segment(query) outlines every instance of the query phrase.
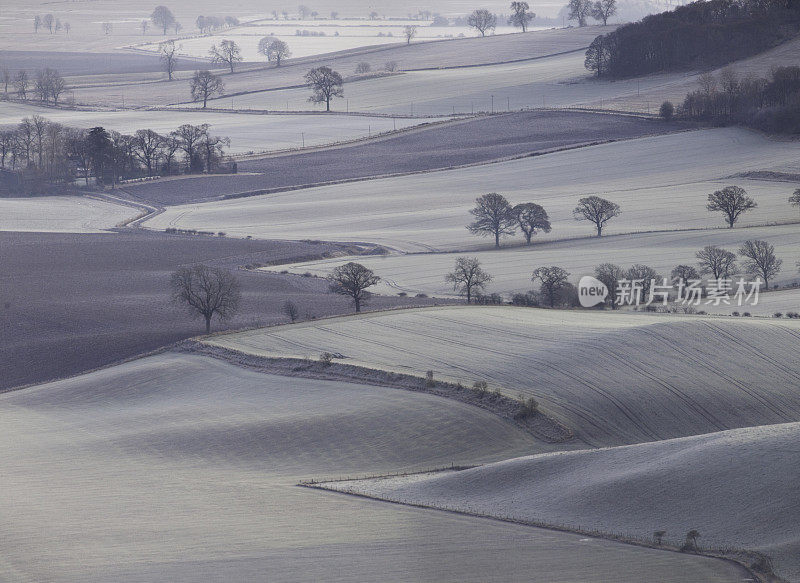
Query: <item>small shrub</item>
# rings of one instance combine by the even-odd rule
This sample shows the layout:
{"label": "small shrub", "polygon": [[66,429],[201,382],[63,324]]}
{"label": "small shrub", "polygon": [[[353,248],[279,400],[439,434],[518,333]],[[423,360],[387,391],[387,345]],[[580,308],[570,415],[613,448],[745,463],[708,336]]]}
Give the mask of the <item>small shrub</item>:
{"label": "small shrub", "polygon": [[226,237],[226,232],[218,232],[217,235],[219,237]]}
{"label": "small shrub", "polygon": [[312,273],[310,272],[304,272],[302,275],[302,277],[310,278],[313,277]]}
{"label": "small shrub", "polygon": [[658,530],[653,533],[654,542],[657,546],[661,546],[663,541],[663,537],[667,534],[665,530]]}
{"label": "small shrub", "polygon": [[539,305],[538,297],[535,292],[531,291],[523,294],[521,293],[517,293],[512,296],[511,303],[512,305],[516,306],[535,307]]}
{"label": "small shrub", "polygon": [[733,311],[732,313],[732,317],[733,316],[737,317],[741,315],[740,314],[738,311]]}
{"label": "small shrub", "polygon": [[435,387],[436,383],[434,379],[434,373],[431,369],[426,372],[426,375],[425,386],[429,388]]}
{"label": "small shrub", "polygon": [[358,74],[365,74],[370,72],[371,70],[371,66],[369,63],[365,62],[361,62],[359,63],[358,63],[355,69],[355,73]]}
{"label": "small shrub", "polygon": [[485,396],[488,391],[488,385],[486,381],[476,381],[473,385],[472,389],[481,397]]}
{"label": "small shrub", "polygon": [[332,354],[328,352],[323,352],[320,356],[319,360],[322,365],[327,367],[331,365],[333,361],[333,354]]}
{"label": "small shrub", "polygon": [[782,318],[783,316],[784,315],[780,312],[777,312],[772,315],[776,318]]}
{"label": "small shrub", "polygon": [[786,316],[789,318],[794,319],[800,318],[800,314],[797,312],[787,312]]}
{"label": "small shrub", "polygon": [[419,298],[426,298],[428,297],[427,294],[421,293],[419,293],[414,297]]}
{"label": "small shrub", "polygon": [[396,61],[387,61],[384,67],[386,72],[393,72],[397,71],[398,67],[398,65]]}
{"label": "small shrub", "polygon": [[521,418],[526,418],[534,416],[538,413],[538,404],[537,400],[531,397],[527,399],[524,395],[520,394],[518,398],[520,405],[520,407],[516,417]]}
{"label": "small shrub", "polygon": [[406,297],[407,295],[407,293],[405,292],[398,292],[397,296],[398,295],[400,297]]}
{"label": "small shrub", "polygon": [[751,317],[751,313],[749,312],[745,312],[741,315],[744,317]]}

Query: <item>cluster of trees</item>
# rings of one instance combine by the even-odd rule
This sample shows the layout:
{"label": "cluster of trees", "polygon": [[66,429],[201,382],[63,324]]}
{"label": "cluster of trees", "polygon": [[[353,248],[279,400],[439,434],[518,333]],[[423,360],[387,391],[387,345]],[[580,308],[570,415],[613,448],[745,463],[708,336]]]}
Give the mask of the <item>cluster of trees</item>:
{"label": "cluster of trees", "polygon": [[616,14],[617,10],[617,5],[616,0],[570,0],[567,7],[569,12],[567,19],[577,21],[580,27],[588,26],[588,19],[592,18],[606,26],[609,18]]}
{"label": "cluster of trees", "polygon": [[291,52],[289,46],[285,41],[272,37],[264,37],[259,42],[257,50],[259,54],[264,55],[267,59],[268,62],[275,62],[276,66],[280,67],[282,60],[291,57]]}
{"label": "cluster of trees", "polygon": [[[532,202],[511,205],[505,197],[497,193],[489,193],[476,199],[476,206],[469,211],[476,219],[466,227],[473,234],[481,236],[494,236],[495,247],[499,249],[501,237],[514,235],[518,229],[523,233],[527,244],[531,244],[532,236],[541,231],[547,233],[551,232],[551,224],[547,213],[543,207]],[[576,220],[590,221],[594,226],[598,237],[602,235],[602,231],[607,222],[622,213],[619,205],[597,196],[582,197],[572,214]]]}
{"label": "cluster of trees", "polygon": [[12,76],[6,68],[2,72],[2,80],[4,88],[4,95],[7,99],[9,92],[9,87],[13,88],[18,98],[24,100],[30,99],[34,97],[45,103],[51,102],[57,105],[61,96],[67,89],[64,79],[57,70],[50,68],[45,68],[36,72],[32,78],[26,70],[20,70]]}
{"label": "cluster of trees", "polygon": [[238,18],[231,16],[220,17],[216,16],[205,16],[201,15],[196,18],[195,23],[196,27],[201,33],[205,34],[222,29],[234,27],[240,24]]}
{"label": "cluster of trees", "polygon": [[36,15],[33,20],[34,32],[37,34],[40,28],[47,28],[50,34],[57,33],[62,30],[68,35],[71,29],[71,26],[69,22],[62,22],[59,18],[55,18],[52,14],[46,14],[43,16]]}
{"label": "cluster of trees", "polygon": [[[794,35],[800,27],[800,5],[782,0],[709,0],[704,2],[694,2],[667,12],[648,16],[638,22],[626,24],[605,35],[598,36],[587,50],[585,66],[600,75],[616,78],[644,75],[660,71],[683,70],[717,66],[761,52]],[[579,4],[589,0],[570,0]]]}
{"label": "cluster of trees", "polygon": [[87,186],[92,175],[100,185],[114,185],[123,179],[184,172],[213,172],[234,170],[236,166],[226,159],[224,148],[230,143],[227,138],[211,135],[208,124],[197,126],[185,124],[165,136],[149,129],[137,130],[134,134],[128,135],[98,127],[87,130],[67,127],[38,116],[23,119],[16,128],[0,130],[0,166],[13,180],[6,180],[11,190],[32,194],[40,192],[53,185],[71,185],[76,179],[82,178]]}
{"label": "cluster of trees", "polygon": [[750,75],[741,77],[734,69],[724,69],[717,77],[710,73],[703,74],[699,80],[699,88],[687,95],[679,110],[679,115],[691,119],[706,121],[718,124],[737,123],[753,127],[772,133],[800,133],[800,67],[796,66],[775,67],[766,79]]}

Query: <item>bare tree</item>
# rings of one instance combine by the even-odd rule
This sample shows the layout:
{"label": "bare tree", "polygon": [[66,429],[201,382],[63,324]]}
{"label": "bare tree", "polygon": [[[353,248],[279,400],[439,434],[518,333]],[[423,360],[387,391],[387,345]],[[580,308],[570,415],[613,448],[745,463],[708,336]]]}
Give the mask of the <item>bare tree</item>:
{"label": "bare tree", "polygon": [[299,315],[299,310],[296,304],[290,300],[287,300],[283,305],[282,310],[285,315],[290,319],[291,323],[294,323],[298,319]]}
{"label": "bare tree", "polygon": [[775,256],[774,246],[766,241],[758,240],[746,240],[739,250],[739,255],[745,258],[743,266],[745,272],[753,276],[763,278],[765,289],[769,289],[769,281],[775,277],[780,272],[783,261]]}
{"label": "bare tree", "polygon": [[639,281],[639,289],[641,289],[641,300],[646,300],[649,296],[653,281],[661,279],[657,272],[651,267],[641,264],[635,264],[625,272],[625,279],[632,282]]}
{"label": "bare tree", "polygon": [[160,59],[163,65],[165,70],[168,74],[168,80],[173,80],[173,74],[177,66],[177,54],[181,47],[176,45],[173,41],[166,41],[159,44]]}
{"label": "bare tree", "polygon": [[298,8],[298,13],[300,17],[301,21],[307,19],[311,11],[311,9],[304,5],[299,5]]}
{"label": "bare tree", "polygon": [[8,90],[13,78],[9,69],[3,67],[2,74],[2,81],[4,88],[4,95],[8,95]]}
{"label": "bare tree", "polygon": [[110,35],[113,30],[113,24],[110,22],[103,22],[101,25],[102,31],[103,31],[105,35]]}
{"label": "bare tree", "polygon": [[547,233],[551,232],[551,225],[546,211],[540,205],[533,203],[522,203],[512,207],[512,215],[526,238],[526,243],[530,246],[532,236],[541,230]]}
{"label": "bare tree", "polygon": [[592,42],[586,51],[584,64],[585,68],[591,71],[595,71],[598,77],[602,76],[607,69],[610,56],[608,41],[605,35],[598,35]]}
{"label": "bare tree", "polygon": [[616,0],[597,0],[592,7],[592,11],[591,14],[594,19],[599,21],[602,20],[604,26],[606,26],[609,18],[617,13],[617,4]]}
{"label": "bare tree", "polygon": [[540,293],[545,295],[551,308],[554,307],[559,294],[566,286],[568,282],[569,273],[561,267],[555,266],[548,267],[540,267],[535,270],[532,275],[532,282],[538,279],[541,283]]}
{"label": "bare tree", "polygon": [[37,34],[39,29],[42,25],[42,20],[40,16],[36,15],[34,18],[33,25],[34,23],[34,30]]}
{"label": "bare tree", "polygon": [[206,170],[209,174],[212,173],[217,163],[224,156],[224,147],[230,145],[230,139],[226,137],[213,136],[207,130],[200,143],[201,148],[205,158]]}
{"label": "bare tree", "polygon": [[406,38],[407,44],[410,44],[411,40],[416,36],[418,31],[418,27],[414,25],[406,25],[403,30],[404,37]]}
{"label": "bare tree", "polygon": [[592,13],[594,6],[590,0],[570,0],[568,4],[569,11],[568,20],[577,20],[581,28],[587,25],[587,19]]}
{"label": "bare tree", "polygon": [[264,55],[270,62],[275,61],[276,67],[280,67],[282,60],[291,56],[291,52],[287,43],[279,39],[275,39],[270,37],[265,37],[260,40],[258,47],[258,52]]}
{"label": "bare tree", "polygon": [[27,97],[27,92],[29,85],[29,78],[27,72],[23,70],[19,70],[14,77],[13,84],[19,98],[25,100]]}
{"label": "bare tree", "polygon": [[326,111],[330,112],[330,104],[333,97],[343,97],[343,81],[340,74],[326,66],[323,66],[318,68],[314,68],[305,75],[305,79],[312,89],[312,95],[308,100],[314,103],[326,103]]}
{"label": "bare tree", "polygon": [[612,310],[617,308],[618,291],[619,287],[619,281],[625,278],[625,273],[622,268],[616,265],[608,263],[604,263],[595,268],[595,277],[605,285],[608,290],[608,296],[606,301],[610,303]]}
{"label": "bare tree", "polygon": [[56,18],[54,28],[55,32],[58,33],[63,27],[61,22],[60,19]]}
{"label": "bare tree", "polygon": [[155,7],[151,14],[150,18],[154,25],[161,29],[163,35],[166,35],[167,31],[175,22],[175,17],[169,8],[160,4],[159,6]]}
{"label": "bare tree", "polygon": [[190,82],[190,90],[193,101],[202,101],[204,110],[206,108],[208,99],[217,94],[221,94],[225,88],[221,78],[207,70],[201,71],[196,71]]}
{"label": "bare tree", "polygon": [[212,319],[215,315],[222,320],[233,317],[238,309],[241,299],[241,293],[239,281],[233,274],[225,270],[202,265],[180,268],[173,274],[171,279],[172,297],[175,302],[186,307],[190,312],[199,314],[205,319],[206,327],[206,334],[210,332]]}
{"label": "bare tree", "polygon": [[359,62],[356,67],[354,71],[356,75],[361,75],[369,73],[372,69],[370,64],[367,62]]}
{"label": "bare tree", "polygon": [[67,36],[69,35],[71,28],[71,24],[68,22],[64,22],[63,25],[63,27]]}
{"label": "bare tree", "polygon": [[686,535],[684,544],[681,550],[695,551],[698,549],[698,545],[697,541],[701,536],[698,530],[693,529],[688,531]]}
{"label": "bare tree", "polygon": [[142,32],[142,35],[145,35],[149,27],[150,22],[147,20],[142,20],[140,24],[140,28]]}
{"label": "bare tree", "polygon": [[173,173],[173,167],[177,153],[181,148],[181,142],[179,137],[172,133],[164,137],[162,154],[164,173],[168,175]]}
{"label": "bare tree", "polygon": [[748,195],[746,191],[742,188],[737,186],[729,186],[708,195],[708,200],[707,209],[712,212],[717,211],[721,212],[725,215],[729,228],[733,228],[735,223],[741,214],[758,206]]}
{"label": "bare tree", "polygon": [[202,142],[208,134],[209,124],[204,124],[198,125],[184,124],[171,133],[179,140],[179,146],[185,153],[190,170],[195,171],[202,171],[202,158],[200,158],[200,149]]}
{"label": "bare tree", "polygon": [[481,33],[482,37],[485,37],[486,32],[490,30],[495,30],[497,19],[495,15],[485,9],[478,9],[468,16],[467,22],[468,26],[477,30]]}
{"label": "bare tree", "polygon": [[[794,191],[794,193],[790,196],[788,200],[791,205],[797,207],[800,211],[800,188]],[[7,81],[6,83],[6,92],[7,90]],[[4,72],[4,79],[6,78]]]}
{"label": "bare tree", "polygon": [[42,18],[42,22],[43,26],[47,27],[50,33],[53,33],[54,18],[52,14],[47,14]]}
{"label": "bare tree", "polygon": [[509,203],[505,197],[497,193],[489,193],[476,199],[476,206],[469,212],[477,219],[466,227],[471,233],[482,236],[494,235],[495,240],[495,247],[500,248],[500,236],[505,235],[514,235],[516,220]]}
{"label": "bare tree", "polygon": [[653,533],[654,541],[657,546],[661,546],[663,541],[663,537],[667,534],[665,530],[658,530]]}
{"label": "bare tree", "polygon": [[361,312],[361,306],[368,298],[370,294],[366,290],[380,281],[380,277],[376,276],[373,271],[362,265],[354,262],[350,262],[346,264],[336,267],[327,277],[330,291],[337,294],[351,297],[354,303],[356,313]]}
{"label": "bare tree", "polygon": [[513,1],[510,6],[512,13],[508,21],[510,25],[521,28],[523,33],[526,32],[529,22],[535,17],[534,13],[530,12],[530,7],[528,3],[524,1]]}
{"label": "bare tree", "polygon": [[736,273],[737,271],[735,254],[719,247],[708,245],[696,253],[701,274],[711,274],[714,279],[727,278]]}
{"label": "bare tree", "polygon": [[692,280],[700,280],[700,275],[695,267],[688,265],[682,264],[675,267],[671,272],[671,276],[673,283],[680,285],[685,285]]}
{"label": "bare tree", "polygon": [[461,295],[465,295],[467,304],[471,304],[471,299],[474,293],[483,291],[486,285],[492,281],[492,276],[487,273],[482,269],[478,258],[460,257],[456,259],[454,271],[445,275],[445,281],[453,284],[453,289]]}
{"label": "bare tree", "polygon": [[164,137],[149,128],[143,130],[137,130],[134,135],[133,144],[134,148],[133,152],[137,159],[143,163],[147,169],[147,176],[153,176],[153,170],[159,159],[163,147]]}
{"label": "bare tree", "polygon": [[239,46],[233,40],[222,40],[219,47],[219,49],[215,44],[209,49],[209,53],[214,63],[227,65],[233,74],[235,65],[243,60]]}
{"label": "bare tree", "polygon": [[592,196],[581,198],[578,205],[573,211],[574,218],[577,220],[586,220],[594,223],[596,228],[598,237],[602,236],[602,230],[607,222],[621,213],[621,209],[617,204],[597,196]]}

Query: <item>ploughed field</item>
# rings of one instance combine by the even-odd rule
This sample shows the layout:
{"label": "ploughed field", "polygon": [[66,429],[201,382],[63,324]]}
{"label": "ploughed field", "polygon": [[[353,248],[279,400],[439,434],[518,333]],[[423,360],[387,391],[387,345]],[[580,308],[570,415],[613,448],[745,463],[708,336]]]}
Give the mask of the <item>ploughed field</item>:
{"label": "ploughed field", "polygon": [[[241,265],[295,258],[334,250],[332,246],[321,244],[250,241],[201,236],[174,236],[146,233],[66,234],[0,232],[0,262],[3,266],[0,291],[0,389],[66,376],[121,360],[205,331],[202,318],[191,316],[169,302],[169,277],[180,266],[204,262],[236,270]],[[327,293],[326,281],[310,278],[280,275],[266,276],[238,271],[243,287],[243,301],[239,315],[221,327],[236,327],[285,322],[282,305],[290,297],[304,318],[348,312],[352,309],[345,298]],[[423,299],[375,298],[371,305],[374,309],[409,303],[426,303]],[[214,329],[221,328],[215,319]]]}
{"label": "ploughed field", "polygon": [[0,545],[0,578],[18,581],[209,581],[267,579],[271,581],[501,581],[529,579],[544,581],[647,581],[715,583],[740,581],[745,574],[733,565],[704,557],[661,552],[563,533],[352,498],[294,486],[300,479],[422,469],[443,465],[485,462],[538,452],[537,442],[517,427],[481,409],[442,398],[395,389],[266,375],[205,357],[166,353],[82,376],[0,396],[0,417],[7,443],[0,453],[4,537]]}
{"label": "ploughed field", "polygon": [[800,341],[800,323],[792,321],[737,319],[714,317],[552,310],[504,306],[492,307],[452,306],[338,318],[220,336],[207,340],[210,344],[262,356],[302,358],[324,352],[340,354],[342,363],[424,376],[430,369],[436,378],[462,383],[466,388],[481,380],[511,396],[535,397],[544,409],[574,431],[578,441],[594,447],[667,439],[734,428],[800,420],[800,400],[798,396],[798,362],[793,356]]}
{"label": "ploughed field", "polygon": [[[240,174],[235,176],[208,176],[184,178],[179,182],[160,181],[128,186],[125,190],[137,197],[166,205],[187,203],[269,189],[293,188],[321,183],[372,177],[390,174],[412,173],[485,162],[601,141],[626,139],[653,134],[667,133],[684,129],[684,125],[630,117],[592,113],[557,111],[536,111],[475,118],[419,128],[361,144],[243,161],[238,164]],[[394,128],[394,120],[381,120],[372,128]],[[352,118],[351,124],[372,124],[372,118]],[[474,170],[492,176],[497,176],[494,167],[488,167]],[[360,185],[347,185],[341,191],[358,192]],[[292,200],[305,200],[306,193],[292,193]],[[412,120],[397,120],[397,123],[412,124]],[[313,117],[308,122],[319,123],[319,117]],[[319,198],[317,190],[306,194]],[[283,117],[277,116],[276,121],[282,123]]]}

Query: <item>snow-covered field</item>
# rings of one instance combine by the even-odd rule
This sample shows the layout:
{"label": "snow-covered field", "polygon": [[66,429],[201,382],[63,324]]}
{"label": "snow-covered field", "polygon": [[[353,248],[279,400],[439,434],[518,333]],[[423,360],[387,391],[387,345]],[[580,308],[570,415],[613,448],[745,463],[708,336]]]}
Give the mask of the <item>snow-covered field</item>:
{"label": "snow-covered field", "polygon": [[[623,214],[607,224],[605,234],[681,229],[704,229],[725,225],[720,214],[706,211],[707,195],[729,184],[744,185],[760,207],[742,216],[740,226],[787,222],[797,218],[787,200],[796,186],[788,183],[736,179],[729,176],[745,171],[763,169],[798,159],[800,144],[772,141],[754,132],[735,128],[724,128],[629,140],[490,165],[359,182],[225,201],[172,207],[145,225],[156,230],[171,227],[222,230],[238,236],[296,239],[312,239],[377,242],[402,251],[485,249],[488,241],[470,235],[466,229],[475,198],[488,192],[500,192],[513,203],[538,202],[548,211],[553,227],[552,233],[536,235],[536,241],[591,236],[592,225],[574,220],[572,210],[581,196],[600,195],[620,204]],[[453,263],[450,256],[403,258],[399,261]],[[614,241],[599,243],[581,242],[590,249],[609,249],[608,257],[613,259]],[[698,233],[688,237],[728,237],[732,234]],[[514,251],[515,255],[540,253],[535,249]],[[519,235],[509,241],[521,242]]]}
{"label": "snow-covered field", "polygon": [[[735,253],[745,240],[764,240],[774,245],[776,256],[783,260],[782,272],[772,281],[782,286],[798,280],[795,264],[800,256],[800,230],[796,224],[783,226],[652,233],[572,240],[506,249],[463,253],[427,253],[334,259],[300,263],[280,267],[294,273],[324,276],[337,266],[348,261],[356,261],[372,269],[382,280],[373,290],[382,293],[422,293],[439,296],[452,296],[454,292],[444,278],[452,269],[457,256],[478,257],[482,267],[494,278],[485,291],[498,293],[509,299],[511,294],[537,288],[539,284],[531,282],[531,274],[537,267],[555,265],[565,268],[571,274],[570,281],[576,284],[581,276],[593,274],[595,267],[602,263],[614,263],[626,268],[634,264],[644,264],[654,268],[661,276],[668,276],[677,264],[697,265],[696,252],[708,245],[720,246]],[[726,313],[740,308],[732,307]],[[271,271],[279,268],[264,268]]]}
{"label": "snow-covered field", "polygon": [[[405,43],[404,26],[417,26],[417,32],[411,43],[438,39],[468,37],[480,34],[472,28],[452,26],[444,27],[432,26],[431,21],[399,20],[341,20],[301,20],[257,21],[227,30],[180,40],[181,49],[180,54],[192,57],[207,58],[212,45],[217,45],[224,40],[233,40],[241,49],[241,55],[245,61],[265,61],[265,57],[258,53],[259,40],[266,37],[280,39],[288,44],[293,59],[371,46]],[[510,34],[519,30],[509,26],[498,26],[494,34]],[[158,42],[139,44],[136,48],[158,52]]]}
{"label": "snow-covered field", "polygon": [[438,120],[434,119],[389,118],[339,115],[322,117],[318,115],[268,115],[206,112],[185,112],[134,110],[110,111],[71,111],[0,101],[0,125],[15,125],[23,118],[38,115],[55,122],[74,127],[90,128],[98,125],[124,133],[132,133],[139,129],[151,129],[164,134],[171,132],[182,124],[210,124],[212,134],[231,138],[230,153],[239,154],[323,145],[355,139]]}
{"label": "snow-covered field", "polygon": [[88,233],[98,232],[112,228],[128,219],[135,217],[141,212],[135,208],[112,203],[85,196],[49,196],[45,197],[21,198],[0,198],[0,230],[5,231]]}
{"label": "snow-covered field", "polygon": [[514,459],[468,470],[407,477],[334,483],[330,488],[415,504],[618,533],[649,540],[656,530],[666,530],[665,541],[680,545],[689,529],[699,530],[701,547],[742,548],[764,552],[772,558],[776,572],[791,581],[800,581],[800,538],[797,527],[800,516],[795,502],[800,494],[800,451],[796,445],[800,435],[800,423],[748,428],[667,441],[601,450],[550,454]]}
{"label": "snow-covered field", "polygon": [[567,580],[598,583],[632,578],[676,583],[731,583],[741,580],[741,572],[730,565],[703,557],[672,554],[520,526],[354,499],[294,486],[301,479],[367,474],[492,460],[538,452],[537,443],[520,429],[479,408],[431,396],[394,389],[264,375],[208,358],[167,353],[78,377],[0,396],[0,417],[5,443],[0,452],[0,503],[4,536],[0,545],[0,579],[11,581],[277,581],[461,581],[477,583],[527,579],[535,571],[546,581]]}
{"label": "snow-covered field", "polygon": [[315,358],[323,352],[342,354],[341,362],[423,376],[430,369],[436,378],[462,382],[466,387],[481,379],[515,397],[520,393],[538,399],[544,408],[574,430],[579,441],[593,446],[626,444],[685,436],[746,426],[793,421],[800,418],[800,363],[795,357],[800,334],[800,321],[555,310],[509,307],[465,307],[460,306],[398,311],[316,321],[215,337],[207,342],[240,351],[269,356]]}

